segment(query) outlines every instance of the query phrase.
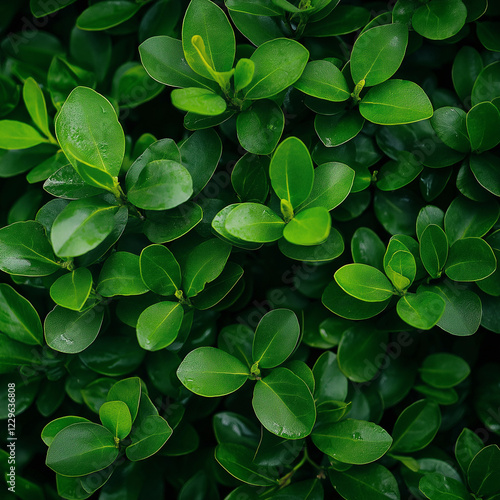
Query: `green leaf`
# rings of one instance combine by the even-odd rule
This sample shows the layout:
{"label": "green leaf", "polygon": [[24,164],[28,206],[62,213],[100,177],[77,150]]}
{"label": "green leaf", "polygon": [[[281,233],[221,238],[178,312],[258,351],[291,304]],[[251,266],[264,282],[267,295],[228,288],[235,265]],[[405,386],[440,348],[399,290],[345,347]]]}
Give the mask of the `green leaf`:
{"label": "green leaf", "polygon": [[99,416],[102,423],[115,437],[121,440],[127,437],[132,428],[132,419],[127,404],[121,401],[107,401],[99,408]]}
{"label": "green leaf", "polygon": [[109,391],[107,397],[107,401],[119,401],[124,402],[127,406],[131,415],[132,422],[134,422],[138,413],[142,392],[141,379],[137,377],[131,377],[119,381],[112,386]]}
{"label": "green leaf", "polygon": [[226,0],[226,7],[232,11],[245,13],[260,16],[276,16],[282,14],[282,10],[274,4],[272,0]]}
{"label": "green leaf", "polygon": [[475,293],[449,281],[443,283],[423,288],[440,295],[445,301],[445,310],[437,324],[442,329],[454,335],[463,336],[473,335],[479,327],[481,319],[482,311],[481,301]]}
{"label": "green leaf", "polygon": [[[483,68],[483,63],[479,52],[475,49],[469,46],[463,46],[458,52],[454,60],[452,70],[452,75],[453,85],[459,97],[462,101],[471,97],[471,93],[475,82],[479,74]],[[472,103],[475,104],[479,101]]]}
{"label": "green leaf", "polygon": [[269,189],[268,175],[269,161],[268,157],[249,154],[244,154],[234,167],[231,173],[231,182],[234,189],[241,200],[245,202],[247,201],[251,202],[264,203],[268,197]]}
{"label": "green leaf", "polygon": [[497,157],[490,153],[484,153],[480,155],[471,155],[469,160],[470,162],[470,169],[478,183],[485,189],[496,196],[500,196],[500,176],[497,169],[494,167],[497,161]]}
{"label": "green leaf", "polygon": [[184,235],[200,223],[203,217],[203,212],[200,206],[192,202],[187,202],[167,211],[154,211],[147,213],[147,218],[144,224],[144,233],[150,241],[157,244],[172,241]]}
{"label": "green leaf", "polygon": [[382,272],[375,268],[364,264],[348,264],[337,270],[334,276],[335,280],[344,291],[355,298],[368,302],[383,302],[394,294],[392,285]]}
{"label": "green leaf", "polygon": [[13,120],[0,120],[0,148],[5,149],[23,149],[30,148],[48,141],[34,128],[31,126],[22,122]]}
{"label": "green leaf", "polygon": [[499,492],[500,462],[500,450],[497,445],[493,444],[484,448],[474,457],[469,466],[467,475],[470,488],[477,496],[486,498]]}
{"label": "green leaf", "polygon": [[255,67],[253,78],[249,85],[245,89],[245,98],[254,100],[272,97],[296,82],[303,72],[309,57],[309,52],[302,45],[295,41],[285,38],[276,38],[260,45],[249,59],[254,63]]}
{"label": "green leaf", "polygon": [[500,52],[500,41],[498,35],[498,30],[499,26],[498,23],[492,22],[481,22],[477,24],[477,35],[484,47],[491,51]]}
{"label": "green leaf", "polygon": [[362,116],[373,123],[383,125],[396,125],[416,122],[430,118],[433,114],[432,104],[424,91],[414,82],[403,80],[392,79],[370,89],[360,102],[359,109]]}
{"label": "green leaf", "polygon": [[455,457],[463,472],[466,476],[470,463],[476,455],[483,447],[483,442],[480,437],[468,428],[464,428],[458,437],[455,446]]}
{"label": "green leaf", "polygon": [[275,435],[287,439],[299,439],[311,434],[316,418],[316,410],[313,397],[305,382],[286,368],[280,367],[275,369],[263,379],[257,381],[254,391],[252,403],[256,416],[265,428]]}
{"label": "green leaf", "polygon": [[82,12],[82,13],[77,19],[76,24],[79,29],[93,31],[97,31],[109,29],[122,23],[133,17],[140,8],[140,4],[131,2],[124,0],[106,0],[97,5],[92,5]]}
{"label": "green leaf", "polygon": [[47,2],[43,0],[30,0],[30,8],[33,15],[38,18],[51,14],[75,2],[77,0],[60,0],[59,2],[52,4]]}
{"label": "green leaf", "polygon": [[482,152],[493,148],[500,142],[500,138],[493,132],[500,126],[500,114],[498,108],[490,102],[482,102],[472,107],[467,114],[466,122],[467,130],[469,136],[472,151]]}
{"label": "green leaf", "polygon": [[461,0],[432,0],[432,2],[422,6],[416,10],[412,18],[412,25],[414,30],[419,34],[427,38],[434,40],[441,40],[449,38],[458,33],[464,25],[467,17],[467,9]]}
{"label": "green leaf", "polygon": [[371,464],[358,467],[352,467],[347,470],[341,472],[331,469],[329,471],[329,476],[332,484],[338,493],[344,498],[351,500],[355,500],[363,498],[370,498],[370,500],[400,500],[400,494],[397,480],[389,470],[380,464]]}
{"label": "green leaf", "polygon": [[300,211],[285,227],[283,233],[284,238],[292,244],[310,246],[319,244],[325,241],[330,233],[331,225],[331,218],[327,209],[323,207],[319,206],[305,209]]}
{"label": "green leaf", "polygon": [[333,260],[342,254],[344,250],[344,241],[340,233],[335,229],[331,227],[329,237],[323,242],[317,245],[308,246],[298,245],[294,245],[283,238],[278,241],[278,247],[283,254],[289,258],[305,262],[325,262]]}
{"label": "green leaf", "polygon": [[300,335],[300,325],[294,312],[288,309],[276,309],[264,315],[257,326],[253,342],[252,353],[253,362],[258,364],[260,368],[272,368],[281,364],[291,355],[295,348]]}
{"label": "green leaf", "polygon": [[[186,11],[182,27],[182,44],[186,61],[196,73],[210,79],[214,79],[211,71],[207,69],[206,65],[218,72],[230,71],[233,66],[236,44],[233,30],[224,12],[215,4],[208,0],[192,0]],[[206,62],[204,63],[192,42],[193,36],[200,36],[204,43],[205,49]]]}
{"label": "green leaf", "polygon": [[378,26],[365,31],[359,36],[354,44],[351,55],[350,64],[351,72],[354,84],[364,80],[366,86],[373,86],[381,83],[393,76],[400,66],[403,60],[408,42],[408,28],[403,24],[397,23]]}
{"label": "green leaf", "polygon": [[242,147],[247,151],[259,155],[267,155],[272,153],[278,143],[284,128],[285,120],[282,110],[277,104],[269,100],[261,100],[254,103],[249,109],[238,114],[237,123],[237,131],[238,139]]}
{"label": "green leaf", "polygon": [[137,181],[129,187],[127,194],[128,199],[137,207],[152,210],[166,210],[177,207],[189,199],[193,193],[193,181],[189,172],[184,166],[177,162],[172,160],[155,160],[147,163],[138,176]]}
{"label": "green leaf", "polygon": [[425,358],[419,370],[420,376],[425,383],[437,388],[450,388],[455,386],[469,376],[470,372],[470,368],[467,362],[462,358],[456,355],[448,353],[436,353],[430,355]]}
{"label": "green leaf", "polygon": [[323,207],[331,211],[346,199],[352,187],[355,175],[354,170],[342,163],[332,162],[319,165],[314,171],[314,180],[312,189],[308,198],[298,207],[298,211],[308,208],[317,207]]}
{"label": "green leaf", "polygon": [[206,284],[214,280],[220,275],[223,270],[231,251],[231,245],[218,239],[214,238],[202,243],[195,247],[188,255],[183,271],[183,289],[187,297],[193,297],[203,290]]}
{"label": "green leaf", "polygon": [[381,313],[389,304],[390,298],[380,302],[367,302],[356,298],[343,290],[336,281],[332,281],[326,288],[322,296],[322,303],[332,312],[344,318],[348,319],[357,320],[368,319]]}
{"label": "green leaf", "polygon": [[212,129],[197,131],[184,141],[180,147],[181,161],[182,165],[189,171],[193,180],[193,196],[198,195],[211,178],[219,162],[222,152],[222,144],[220,139],[216,132]]}
{"label": "green leaf", "polygon": [[49,312],[45,319],[44,326],[45,338],[46,342],[50,348],[63,353],[73,354],[81,352],[93,343],[97,337],[101,328],[104,316],[104,309],[100,307],[89,309],[83,312],[73,311],[56,305],[53,310]]}
{"label": "green leaf", "polygon": [[351,251],[354,262],[369,265],[383,271],[383,258],[386,250],[385,246],[377,234],[372,230],[366,227],[359,227],[354,233],[351,239]]}
{"label": "green leaf", "polygon": [[447,106],[436,109],[431,120],[431,124],[437,135],[447,146],[457,151],[465,153],[469,152],[471,147],[466,122],[468,116],[465,111],[456,107]]}
{"label": "green leaf", "polygon": [[313,442],[318,449],[329,456],[343,463],[360,465],[369,463],[379,459],[388,451],[392,443],[392,438],[383,428],[371,422],[349,418],[331,425],[320,425],[316,427],[312,435]]}
{"label": "green leaf", "polygon": [[245,88],[251,81],[253,77],[255,69],[255,64],[250,59],[242,58],[238,60],[235,68],[234,77],[234,85],[236,93]]}
{"label": "green leaf", "polygon": [[170,250],[162,245],[150,245],[142,250],[139,263],[141,276],[144,283],[150,290],[160,295],[172,295],[178,290],[181,285],[181,272],[179,264]]}
{"label": "green leaf", "polygon": [[0,331],[13,339],[28,345],[42,345],[42,340],[43,334],[41,322],[37,312],[30,302],[21,295],[10,286],[4,283],[0,283]]}
{"label": "green leaf", "polygon": [[80,422],[68,426],[61,430],[54,438],[47,452],[46,465],[59,474],[70,477],[81,476],[101,470],[112,464],[118,456],[119,451],[115,444],[112,434],[104,427],[94,423]]}
{"label": "green leaf", "polygon": [[475,105],[487,101],[492,101],[500,95],[500,85],[498,81],[498,77],[500,74],[500,62],[496,61],[484,67],[477,68],[480,70],[474,83],[470,96],[472,105]]}
{"label": "green leaf", "polygon": [[193,298],[192,302],[195,308],[201,310],[205,310],[213,307],[223,300],[233,289],[243,276],[244,270],[238,265],[229,261],[220,275],[206,286],[203,291]]}
{"label": "green leaf", "polygon": [[182,384],[191,391],[201,396],[210,397],[222,396],[236,391],[244,384],[250,374],[249,369],[238,359],[222,350],[211,347],[200,347],[190,352],[184,359],[177,370],[177,375]]}
{"label": "green leaf", "polygon": [[23,88],[23,99],[29,114],[35,124],[43,133],[48,138],[52,138],[49,127],[47,109],[45,99],[42,91],[36,81],[31,76],[25,80]]}
{"label": "green leaf", "polygon": [[140,315],[137,322],[137,336],[139,344],[142,348],[151,351],[156,351],[164,348],[171,344],[176,339],[180,329],[184,315],[183,309],[180,303],[163,301],[152,305],[145,309]]}
{"label": "green leaf", "polygon": [[142,43],[139,47],[139,51],[142,63],[149,75],[155,80],[168,86],[184,88],[189,87],[202,87],[207,89],[218,90],[218,85],[214,82],[194,72],[185,60],[181,41],[167,36],[153,36]]}
{"label": "green leaf", "polygon": [[376,375],[383,361],[387,343],[388,337],[386,332],[376,330],[363,324],[355,324],[343,332],[337,352],[338,360],[338,364],[343,374],[353,382],[366,382],[372,380]]}
{"label": "green leaf", "polygon": [[83,417],[75,416],[64,416],[51,421],[43,428],[41,433],[41,437],[44,443],[49,447],[57,434],[63,429],[74,423],[89,422],[89,420]]}
{"label": "green leaf", "polygon": [[419,486],[420,491],[430,500],[470,500],[472,497],[464,485],[455,479],[447,477],[439,473],[429,473],[431,474],[426,474],[420,479]]}
{"label": "green leaf", "polygon": [[271,486],[276,484],[277,478],[276,470],[271,467],[265,467],[256,463],[252,459],[252,453],[250,449],[242,444],[232,443],[220,443],[215,450],[215,457],[217,461],[227,472],[241,481],[256,486]]}
{"label": "green leaf", "polygon": [[263,243],[275,241],[282,237],[285,224],[283,220],[279,217],[269,208],[264,205],[256,203],[242,203],[233,208],[226,218],[225,227],[229,234],[244,241],[259,243]]}
{"label": "green leaf", "polygon": [[63,105],[55,121],[55,128],[57,139],[64,153],[75,169],[88,184],[104,189],[113,190],[115,186],[113,178],[119,174],[125,151],[125,137],[114,108],[108,100],[90,88],[84,87],[77,87],[70,94]]}
{"label": "green leaf", "polygon": [[48,177],[43,186],[44,190],[55,196],[67,199],[75,199],[86,198],[106,192],[97,187],[89,185],[76,171],[71,164],[66,162],[66,164]]}
{"label": "green leaf", "polygon": [[92,287],[92,274],[88,269],[83,267],[75,270],[68,274],[59,277],[52,285],[50,289],[50,295],[53,301],[57,304],[68,309],[79,311],[83,308],[90,294]]}
{"label": "green leaf", "polygon": [[342,4],[337,6],[323,18],[307,26],[304,32],[306,36],[323,37],[338,36],[354,32],[363,27],[369,22],[370,14],[368,10],[362,7]]}
{"label": "green leaf", "polygon": [[130,435],[131,443],[125,450],[127,458],[132,461],[137,461],[146,459],[159,451],[171,436],[173,431],[165,419],[158,415],[148,415],[141,423],[133,428]]}
{"label": "green leaf", "polygon": [[349,99],[350,95],[350,91],[344,76],[338,68],[332,63],[326,60],[310,61],[306,66],[300,78],[294,83],[294,87],[306,94],[314,97],[332,102],[340,102]]}
{"label": "green leaf", "polygon": [[269,171],[272,186],[278,197],[286,200],[291,204],[292,208],[296,208],[308,198],[311,193],[314,179],[314,171],[312,161],[308,150],[304,143],[299,139],[295,137],[289,137],[280,144],[275,151],[271,160]]}
{"label": "green leaf", "polygon": [[100,273],[96,292],[105,297],[112,297],[118,295],[128,296],[131,295],[140,295],[148,291],[141,277],[139,262],[139,256],[128,252],[114,252],[105,262]]}
{"label": "green leaf", "polygon": [[445,300],[435,293],[424,291],[419,291],[415,294],[407,294],[399,299],[397,306],[397,311],[400,318],[410,325],[418,329],[428,330],[438,323],[445,311]]}
{"label": "green leaf", "polygon": [[340,369],[338,362],[338,358],[332,351],[326,351],[318,357],[313,367],[313,373],[316,384],[314,393],[315,401],[318,403],[333,401],[344,401],[348,393],[348,381],[346,377]]}
{"label": "green leaf", "polygon": [[478,203],[461,196],[459,196],[452,201],[445,214],[444,223],[444,228],[450,244],[460,239],[471,237],[482,237],[492,228],[499,218],[500,212],[500,207],[497,202],[491,201],[487,203]]}
{"label": "green leaf", "polygon": [[31,369],[37,369],[41,362],[38,351],[29,345],[14,340],[2,333],[0,333],[0,374],[16,372],[21,367],[27,366]]}
{"label": "green leaf", "polygon": [[416,274],[416,264],[415,259],[411,253],[411,252],[404,250],[399,250],[391,254],[389,259],[384,259],[384,269],[386,274],[397,290],[402,291],[406,290],[412,283]]}
{"label": "green leaf", "polygon": [[356,136],[362,129],[365,122],[364,118],[361,116],[357,110],[350,110],[334,115],[316,115],[314,126],[318,136],[326,147],[337,147],[349,141]]}
{"label": "green leaf", "polygon": [[497,264],[495,255],[491,247],[485,241],[480,238],[465,238],[455,241],[451,246],[445,269],[446,276],[455,281],[477,281],[485,278],[494,272]]}
{"label": "green leaf", "polygon": [[172,103],[176,107],[181,110],[195,113],[206,116],[216,116],[221,114],[227,109],[226,101],[220,96],[208,89],[204,89],[195,87],[189,87],[191,88],[174,89],[171,94]]}
{"label": "green leaf", "polygon": [[431,443],[439,429],[441,422],[441,413],[438,404],[429,400],[419,400],[409,406],[402,411],[395,423],[392,435],[394,440],[391,448],[391,452],[400,453],[412,453],[422,449]]}
{"label": "green leaf", "polygon": [[114,216],[120,208],[94,198],[71,201],[55,219],[50,233],[52,245],[56,254],[62,257],[74,257],[82,255],[97,247],[113,231],[114,223]]}
{"label": "green leaf", "polygon": [[429,224],[423,231],[420,237],[420,257],[425,268],[432,278],[439,278],[441,274],[448,257],[448,240],[443,230],[437,224]]}

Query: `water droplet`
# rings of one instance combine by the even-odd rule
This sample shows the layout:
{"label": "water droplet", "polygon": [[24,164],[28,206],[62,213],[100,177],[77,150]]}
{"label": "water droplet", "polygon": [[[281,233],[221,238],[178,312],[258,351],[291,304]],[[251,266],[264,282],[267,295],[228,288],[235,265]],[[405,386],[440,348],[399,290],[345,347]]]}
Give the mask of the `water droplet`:
{"label": "water droplet", "polygon": [[352,434],[352,438],[356,440],[362,440],[362,437],[360,433],[359,432],[355,432]]}

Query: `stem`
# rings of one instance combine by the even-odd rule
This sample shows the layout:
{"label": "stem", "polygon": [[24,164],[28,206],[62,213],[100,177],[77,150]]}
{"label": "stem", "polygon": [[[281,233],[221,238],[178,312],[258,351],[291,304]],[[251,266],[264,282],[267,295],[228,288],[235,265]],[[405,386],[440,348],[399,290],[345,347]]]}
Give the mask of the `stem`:
{"label": "stem", "polygon": [[357,103],[361,100],[360,98],[360,94],[365,85],[365,81],[366,80],[362,79],[356,85],[354,89],[353,93],[351,93],[351,97],[354,99],[355,103]]}

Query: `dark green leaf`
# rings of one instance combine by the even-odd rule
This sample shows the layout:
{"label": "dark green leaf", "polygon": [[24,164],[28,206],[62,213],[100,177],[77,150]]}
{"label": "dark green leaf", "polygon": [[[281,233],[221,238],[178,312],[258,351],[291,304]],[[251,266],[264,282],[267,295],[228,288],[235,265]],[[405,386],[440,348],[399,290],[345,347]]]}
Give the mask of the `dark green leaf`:
{"label": "dark green leaf", "polygon": [[300,44],[296,41],[284,38],[277,38],[261,45],[257,48],[250,58],[255,65],[255,71],[252,80],[245,90],[245,98],[254,100],[272,97],[296,82],[301,75],[307,63],[309,56],[309,52]]}
{"label": "dark green leaf", "polygon": [[46,316],[44,324],[45,339],[49,347],[57,351],[72,354],[80,352],[84,350],[95,341],[102,325],[104,314],[103,308],[99,306],[82,312],[74,311],[56,305],[55,308]]}
{"label": "dark green leaf", "polygon": [[324,115],[316,115],[314,124],[316,132],[323,143],[327,147],[336,147],[349,141],[357,135],[362,129],[365,122],[364,118],[361,116],[357,110],[352,110],[330,116]]}
{"label": "dark green leaf", "polygon": [[149,289],[158,294],[167,296],[172,295],[178,290],[181,285],[181,273],[179,265],[171,251],[163,245],[150,245],[142,250],[139,263],[141,276],[144,283]]}
{"label": "dark green leaf", "polygon": [[500,450],[497,445],[493,444],[484,448],[474,457],[469,466],[467,475],[470,488],[477,496],[486,497],[499,493],[500,489],[499,485],[500,473]]}
{"label": "dark green leaf", "polygon": [[68,309],[79,311],[83,308],[90,294],[92,287],[92,273],[86,268],[78,268],[70,273],[59,277],[52,285],[50,289],[50,295],[53,301],[57,304]]}
{"label": "dark green leaf", "polygon": [[[186,11],[182,27],[182,43],[185,57],[187,62],[195,72],[207,78],[214,79],[211,71],[207,69],[207,64],[213,71],[222,72],[230,71],[233,66],[235,54],[235,37],[229,21],[223,11],[215,4],[208,0],[193,0]],[[192,42],[194,36],[201,36],[205,49],[205,64]]]}
{"label": "dark green leaf", "polygon": [[184,314],[181,304],[175,302],[163,301],[152,305],[145,309],[140,315],[137,322],[137,338],[140,346],[144,349],[151,351],[155,351],[166,347],[174,342],[180,330]]}
{"label": "dark green leaf", "polygon": [[458,33],[465,23],[467,15],[467,9],[461,0],[432,0],[432,1],[416,10],[412,18],[412,25],[416,32],[425,37],[434,40],[441,40],[449,38]]}
{"label": "dark green leaf", "polygon": [[382,302],[389,298],[393,295],[393,287],[387,278],[377,269],[364,264],[348,264],[339,269],[334,276],[335,280],[345,292],[357,299],[369,302]]}
{"label": "dark green leaf", "polygon": [[398,315],[407,323],[415,328],[427,330],[437,324],[443,315],[445,310],[445,303],[444,299],[435,293],[424,291],[419,291],[415,294],[407,294],[399,299],[397,306]]}
{"label": "dark green leaf", "polygon": [[41,322],[37,312],[30,302],[17,292],[10,286],[4,283],[0,283],[0,331],[13,339],[28,345],[42,345],[42,340],[43,334]]}
{"label": "dark green leaf", "polygon": [[250,374],[249,370],[243,363],[233,356],[222,350],[211,347],[201,347],[190,352],[184,359],[177,370],[177,375],[182,384],[191,391],[201,396],[210,397],[220,396],[231,393],[239,389],[245,382]]}
{"label": "dark green leaf", "polygon": [[172,434],[172,430],[166,420],[160,416],[152,414],[148,416],[141,421],[140,425],[134,427],[130,435],[131,443],[125,450],[128,459],[134,461],[144,460],[159,451]]}
{"label": "dark green leaf", "polygon": [[188,255],[185,266],[183,270],[183,289],[187,297],[193,297],[203,290],[206,284],[214,280],[221,274],[229,256],[231,251],[230,245],[218,239],[214,238],[202,243],[193,249]]}
{"label": "dark green leaf", "polygon": [[357,39],[352,50],[350,62],[350,68],[354,84],[364,80],[366,86],[373,86],[384,82],[394,74],[402,63],[408,41],[408,30],[406,26],[400,23],[390,24],[375,27],[363,32]]}
{"label": "dark green leaf", "polygon": [[103,469],[111,464],[118,457],[119,451],[114,442],[113,435],[105,427],[89,422],[80,422],[68,426],[61,430],[54,438],[48,450],[46,462],[47,466],[59,474],[72,477],[86,475]]}
{"label": "dark green leaf", "polygon": [[350,96],[350,92],[345,78],[339,69],[332,63],[326,60],[320,61],[312,61],[308,63],[299,79],[294,83],[294,87],[306,94],[318,98],[333,102],[339,102],[347,100]]}
{"label": "dark green leaf", "polygon": [[394,425],[393,434],[393,444],[391,448],[391,452],[410,453],[417,451],[426,447],[434,438],[439,429],[441,422],[441,413],[438,406],[435,402],[427,400],[419,400],[403,410]]}
{"label": "dark green leaf", "polygon": [[114,252],[106,261],[102,267],[97,286],[97,293],[105,297],[112,297],[118,295],[128,296],[129,295],[140,295],[149,291],[141,278],[139,262],[139,256],[128,252]]}
{"label": "dark green leaf", "polygon": [[276,309],[263,316],[256,329],[252,350],[252,355],[254,363],[258,363],[259,367],[264,368],[272,368],[281,364],[287,359],[294,350],[300,335],[300,325],[294,312],[288,309]]}
{"label": "dark green leaf", "polygon": [[98,31],[108,29],[118,25],[130,19],[140,8],[140,4],[131,2],[124,0],[105,0],[98,5],[92,5],[85,10],[77,19],[77,27],[83,30]]}
{"label": "dark green leaf", "polygon": [[421,479],[419,483],[419,489],[429,500],[470,500],[472,497],[463,484],[456,480],[445,476],[439,473],[432,473],[430,474],[425,474]]}
{"label": "dark green leaf", "polygon": [[132,421],[130,412],[126,403],[119,401],[107,401],[99,408],[99,416],[102,423],[116,438],[122,440],[130,433],[132,426]]}
{"label": "dark green leaf", "polygon": [[56,119],[55,125],[56,135],[63,151],[68,159],[75,169],[88,184],[110,190],[115,189],[115,182],[112,178],[117,176],[120,170],[124,155],[125,147],[125,140],[122,128],[118,121],[115,110],[108,100],[90,88],[78,87],[69,95]]}
{"label": "dark green leaf", "polygon": [[340,472],[333,470],[329,470],[329,476],[332,484],[338,493],[348,500],[357,500],[363,498],[369,498],[372,500],[400,500],[400,495],[397,480],[389,470],[383,466],[378,464],[371,464],[359,467],[352,467],[345,471]]}
{"label": "dark green leaf", "polygon": [[494,272],[497,264],[495,255],[492,249],[482,238],[465,238],[455,241],[451,246],[445,269],[446,276],[455,281],[477,281],[485,278]]}
{"label": "dark green leaf", "polygon": [[369,463],[379,459],[388,451],[392,443],[392,438],[383,428],[371,422],[353,419],[350,418],[332,425],[317,426],[313,432],[312,437],[313,442],[320,450],[329,456],[339,461],[344,463],[361,465]]}
{"label": "dark green leaf", "polygon": [[189,199],[193,193],[193,183],[192,178],[189,172],[184,166],[177,162],[170,160],[155,160],[147,163],[140,173],[136,181],[128,190],[127,196],[132,203],[138,207],[150,210],[166,210],[174,208],[180,205]]}
{"label": "dark green leaf", "polygon": [[266,155],[271,154],[277,145],[282,134],[285,122],[284,116],[281,108],[272,101],[268,100],[259,100],[253,104],[251,108],[239,114],[237,120],[237,129],[238,139],[241,145],[246,151],[259,155]]}
{"label": "dark green leaf", "polygon": [[371,122],[382,125],[396,125],[416,122],[430,118],[433,114],[432,104],[424,91],[418,85],[411,81],[392,79],[369,90],[360,103],[359,109],[362,116]]}
{"label": "dark green leaf", "polygon": [[316,418],[316,410],[313,397],[305,382],[286,368],[281,367],[274,369],[271,373],[256,384],[252,401],[252,405],[259,420],[266,429],[280,437],[288,439],[299,439],[311,434]]}
{"label": "dark green leaf", "polygon": [[242,203],[233,208],[226,218],[225,227],[229,234],[244,241],[259,243],[263,243],[275,241],[282,237],[285,222],[279,217],[269,208],[263,205],[256,203]]}
{"label": "dark green leaf", "polygon": [[470,373],[470,368],[467,362],[461,357],[448,353],[437,353],[429,355],[425,358],[421,367],[419,370],[422,380],[432,386],[438,388],[451,388],[463,381]]}

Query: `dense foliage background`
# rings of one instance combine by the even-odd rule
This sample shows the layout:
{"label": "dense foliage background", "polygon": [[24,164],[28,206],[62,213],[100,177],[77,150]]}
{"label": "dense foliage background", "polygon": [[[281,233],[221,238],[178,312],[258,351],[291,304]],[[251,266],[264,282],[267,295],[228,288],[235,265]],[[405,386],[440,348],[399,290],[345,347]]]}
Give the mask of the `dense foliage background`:
{"label": "dense foliage background", "polygon": [[388,3],[340,0],[102,0],[27,0],[0,5],[0,368],[1,466],[6,479],[1,498],[42,499],[299,499],[500,499],[500,379],[496,335],[500,333],[500,225],[500,159],[497,151],[500,140],[500,3],[489,0],[400,0]]}

